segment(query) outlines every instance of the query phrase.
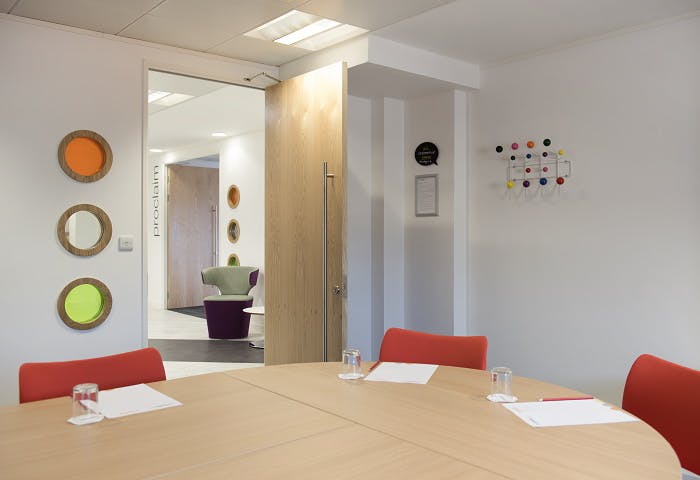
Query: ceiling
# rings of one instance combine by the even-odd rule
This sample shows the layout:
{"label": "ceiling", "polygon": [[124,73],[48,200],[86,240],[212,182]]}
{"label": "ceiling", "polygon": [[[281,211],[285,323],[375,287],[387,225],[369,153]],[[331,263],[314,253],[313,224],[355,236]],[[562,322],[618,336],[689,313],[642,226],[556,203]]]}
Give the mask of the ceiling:
{"label": "ceiling", "polygon": [[368,29],[371,33],[401,43],[480,65],[489,65],[616,31],[679,16],[700,13],[700,0],[320,0],[0,0],[0,12],[126,37],[277,66],[309,54],[307,50],[243,36],[242,34],[292,9],[299,10]]}
{"label": "ceiling", "polygon": [[[189,156],[181,157],[186,159],[199,158],[200,154],[209,155],[213,150],[212,146],[227,138],[264,129],[264,90],[232,85],[197,78],[155,71],[150,71],[148,90],[162,91],[190,95],[190,99],[169,107],[160,106],[154,103],[149,103],[148,134],[148,149],[155,148],[164,150],[164,155],[177,151],[194,152]],[[211,137],[214,132],[226,134],[224,138]],[[199,160],[211,162],[212,158]]]}

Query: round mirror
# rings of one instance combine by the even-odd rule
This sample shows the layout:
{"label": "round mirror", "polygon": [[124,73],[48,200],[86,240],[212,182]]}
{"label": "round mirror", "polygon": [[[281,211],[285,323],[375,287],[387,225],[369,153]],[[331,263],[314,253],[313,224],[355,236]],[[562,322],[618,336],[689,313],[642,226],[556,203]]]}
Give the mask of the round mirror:
{"label": "round mirror", "polygon": [[59,145],[58,156],[60,166],[67,175],[77,181],[84,182],[94,182],[105,176],[112,166],[112,153],[111,148],[104,138],[95,132],[87,130],[80,130],[72,132],[64,137]]}
{"label": "round mirror", "polygon": [[228,238],[231,243],[235,243],[238,241],[240,234],[240,228],[239,223],[235,220],[231,220],[228,225],[227,231],[228,235]]}
{"label": "round mirror", "polygon": [[79,256],[90,256],[98,253],[105,248],[111,239],[112,229],[111,222],[105,212],[96,206],[87,204],[82,204],[71,207],[63,213],[58,222],[57,232],[60,243],[69,252]]}
{"label": "round mirror", "polygon": [[239,258],[237,254],[232,254],[228,256],[227,265],[230,266],[240,266],[240,262]]}
{"label": "round mirror", "polygon": [[239,188],[235,185],[231,185],[228,190],[227,199],[228,203],[231,208],[235,208],[238,206],[240,199],[240,192]]}
{"label": "round mirror", "polygon": [[68,284],[60,293],[57,304],[58,313],[62,321],[71,328],[81,330],[92,329],[104,322],[111,311],[112,301],[111,293],[105,284],[93,278],[80,278]]}

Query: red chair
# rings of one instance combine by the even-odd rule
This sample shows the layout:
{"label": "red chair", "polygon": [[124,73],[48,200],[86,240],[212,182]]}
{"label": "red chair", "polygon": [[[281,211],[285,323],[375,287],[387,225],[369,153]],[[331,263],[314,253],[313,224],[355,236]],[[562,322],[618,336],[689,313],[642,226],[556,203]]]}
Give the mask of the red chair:
{"label": "red chair", "polygon": [[456,336],[438,335],[396,328],[390,328],[385,332],[380,349],[379,361],[413,363],[434,364],[486,370],[487,342],[486,336]]}
{"label": "red chair", "polygon": [[624,389],[622,407],[655,428],[672,446],[678,456],[683,468],[700,474],[700,390],[700,370],[694,370],[648,354],[643,354],[636,359],[629,372]]}
{"label": "red chair", "polygon": [[102,391],[117,387],[166,380],[165,372],[161,355],[155,348],[150,347],[134,351],[102,357],[79,360],[56,362],[26,363],[21,365],[19,371],[19,389],[20,403],[28,402],[64,396],[72,396],[72,386],[82,383],[96,383]]}

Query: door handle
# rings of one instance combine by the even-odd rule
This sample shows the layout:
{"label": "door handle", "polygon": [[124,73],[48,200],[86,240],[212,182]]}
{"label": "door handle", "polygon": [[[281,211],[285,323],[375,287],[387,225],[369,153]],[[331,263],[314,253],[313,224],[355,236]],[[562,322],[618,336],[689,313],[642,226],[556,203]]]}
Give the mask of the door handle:
{"label": "door handle", "polygon": [[332,294],[345,297],[346,295],[346,287],[344,283],[342,284],[333,286],[332,291],[331,289]]}

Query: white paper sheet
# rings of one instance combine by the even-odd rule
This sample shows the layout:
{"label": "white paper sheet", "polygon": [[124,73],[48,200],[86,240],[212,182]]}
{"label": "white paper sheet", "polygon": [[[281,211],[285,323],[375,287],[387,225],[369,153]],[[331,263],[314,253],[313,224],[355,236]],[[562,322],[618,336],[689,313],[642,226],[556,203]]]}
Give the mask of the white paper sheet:
{"label": "white paper sheet", "polygon": [[404,383],[427,384],[431,377],[438,367],[437,365],[385,362],[380,362],[364,379],[368,381],[376,381],[400,383]]}
{"label": "white paper sheet", "polygon": [[585,425],[637,421],[639,420],[614,406],[597,399],[588,399],[584,400],[571,400],[528,402],[506,404],[502,405],[527,423],[534,427],[566,426],[575,425]]}
{"label": "white paper sheet", "polygon": [[163,394],[144,384],[139,384],[99,392],[99,410],[101,414],[108,418],[116,418],[133,414],[140,413],[182,405],[182,403]]}

